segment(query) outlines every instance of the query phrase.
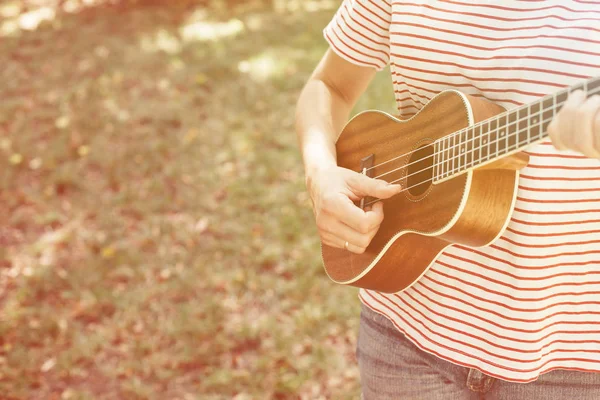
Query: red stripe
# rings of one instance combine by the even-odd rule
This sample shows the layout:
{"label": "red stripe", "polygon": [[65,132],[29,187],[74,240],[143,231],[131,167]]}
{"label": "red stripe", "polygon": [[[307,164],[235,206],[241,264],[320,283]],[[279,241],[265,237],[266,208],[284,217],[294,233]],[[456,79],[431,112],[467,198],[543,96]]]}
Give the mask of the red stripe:
{"label": "red stripe", "polygon": [[[439,60],[435,60],[435,65],[446,65],[468,70],[481,71],[492,71],[531,72],[537,72],[541,73],[554,74],[560,77],[570,77],[582,79],[590,78],[588,75],[575,74],[566,72],[562,72],[554,70],[527,67],[523,66],[505,67],[488,67],[469,65],[465,65],[453,62]],[[427,59],[411,56],[407,54],[403,54],[401,57],[408,60],[418,61],[426,63],[432,63],[432,59]],[[401,68],[405,67],[404,64],[397,64],[392,62],[392,65],[397,68]]]}
{"label": "red stripe", "polygon": [[354,8],[355,13],[378,28],[382,31],[385,32],[389,31],[389,26],[390,22],[384,19],[363,5],[362,2],[354,2],[354,4],[356,4],[360,6],[365,10],[376,17],[380,19],[385,25],[381,26],[370,18],[361,13],[358,9]]}
{"label": "red stripe", "polygon": [[[484,281],[489,282],[512,289],[516,291],[524,292],[533,291],[537,292],[564,286],[575,286],[577,287],[589,285],[600,285],[600,281],[572,282],[561,282],[549,285],[543,286],[527,287],[518,285],[514,285],[501,280],[492,278],[482,273],[479,273],[453,265],[439,261],[437,263],[450,269],[468,275],[476,277]],[[486,269],[484,265],[472,260],[463,259],[460,260],[465,263],[466,263],[481,267],[482,269]],[[446,274],[439,271],[435,271],[441,275]],[[555,293],[552,295],[558,295],[566,292],[562,292],[560,293]]]}
{"label": "red stripe", "polygon": [[373,63],[361,60],[358,59],[348,54],[337,47],[327,32],[325,32],[326,37],[329,43],[336,51],[350,59],[362,65],[368,65],[373,67],[378,68],[379,66]]}
{"label": "red stripe", "polygon": [[552,193],[557,193],[568,192],[572,193],[587,192],[595,192],[600,191],[600,188],[588,188],[578,189],[556,188],[534,188],[521,185],[519,185],[519,189],[530,191]]}
{"label": "red stripe", "polygon": [[[383,64],[387,64],[387,61],[377,56],[365,53],[351,46],[340,37],[335,30],[332,30],[332,32],[340,42],[350,49],[357,53],[362,55],[368,59],[374,59],[379,61]],[[350,39],[354,41],[356,40],[352,39]]]}
{"label": "red stripe", "polygon": [[[461,10],[462,11],[457,11],[449,9],[442,9],[434,7],[430,5],[424,4],[403,2],[403,6],[415,6],[445,13],[463,15],[468,15],[484,19],[489,19],[508,22],[537,21],[551,17],[563,21],[569,21],[573,22],[578,21],[591,21],[596,22],[600,21],[600,18],[568,18],[557,15],[528,17],[522,18],[516,18],[502,17],[498,15],[477,13],[469,12]],[[394,12],[391,14],[402,14],[399,12]]]}
{"label": "red stripe", "polygon": [[[581,252],[566,252],[554,254],[545,255],[541,256],[535,255],[527,255],[515,252],[499,246],[491,244],[490,247],[495,249],[512,255],[516,257],[537,260],[549,258],[553,258],[567,256],[578,256],[592,254],[600,254],[600,250],[593,250]],[[600,281],[596,282],[588,282],[591,283],[595,283],[600,284]],[[600,258],[598,262],[600,265]]]}
{"label": "red stripe", "polygon": [[[355,34],[360,36],[364,39],[376,45],[381,46],[389,50],[389,44],[385,43],[381,43],[374,40],[370,37],[356,30],[352,25],[347,22],[344,15],[342,13],[341,17],[347,27]],[[387,50],[385,51],[377,49],[373,49],[363,44],[364,43],[356,42],[359,44],[374,51],[378,52],[382,52],[387,57],[388,55]],[[350,14],[349,18],[353,20],[354,23],[362,27],[372,33],[374,33],[373,31],[367,28],[363,25],[354,20]],[[336,25],[343,31],[341,28],[341,24]],[[352,39],[352,37],[346,34],[350,38]]]}
{"label": "red stripe", "polygon": [[532,164],[528,164],[527,166],[528,168],[541,169],[550,169],[573,170],[583,170],[600,171],[600,166],[590,167],[576,166],[554,165],[546,165]]}
{"label": "red stripe", "polygon": [[[506,83],[510,82],[521,83],[528,83],[541,85],[552,86],[560,88],[564,87],[564,83],[556,83],[544,81],[538,81],[527,79],[522,79],[512,78],[508,79],[504,78],[480,78],[472,76],[465,75],[461,73],[453,72],[442,72],[438,69],[425,69],[410,67],[407,65],[403,65],[398,69],[412,70],[410,71],[422,72],[428,74],[448,76],[453,76],[460,77],[464,78],[468,80],[488,82],[499,82]],[[393,71],[392,70],[392,75],[403,76],[403,74]]]}
{"label": "red stripe", "polygon": [[[405,12],[395,12],[392,14],[406,16],[412,21],[413,17],[448,23],[452,25],[456,24],[466,26],[477,28],[482,30],[486,30],[500,32],[511,32],[523,30],[535,30],[543,28],[550,28],[554,30],[573,29],[573,27],[567,26],[559,26],[547,24],[535,26],[530,25],[522,27],[511,27],[505,28],[493,25],[483,25],[465,21],[441,18],[432,16],[433,15],[422,13]],[[580,26],[576,29],[598,32],[600,29],[584,26]],[[408,21],[400,21],[399,24],[404,24]],[[579,38],[573,38],[576,40],[582,40]],[[511,36],[505,39],[510,40]],[[436,23],[433,21],[432,25]],[[395,34],[393,31],[391,34]]]}
{"label": "red stripe", "polygon": [[427,287],[423,280],[428,280],[434,283],[452,290],[461,293],[482,303],[488,303],[493,304],[502,308],[508,310],[532,314],[547,310],[554,307],[561,306],[585,306],[592,305],[596,306],[600,305],[600,301],[590,301],[576,302],[572,301],[556,302],[541,308],[520,308],[507,305],[505,301],[497,301],[475,295],[472,291],[464,290],[459,287],[444,283],[433,278],[429,275],[425,275],[419,283],[422,286]]}
{"label": "red stripe", "polygon": [[[388,16],[388,19],[391,15],[390,16],[391,11],[391,4],[388,4],[389,8],[388,10],[383,9],[382,7],[378,5],[376,1],[371,0],[368,2],[380,10],[386,15]],[[383,21],[389,24],[390,21],[382,18]]]}
{"label": "red stripe", "polygon": [[[526,40],[543,38],[554,39],[563,39],[573,41],[586,43],[599,44],[600,42],[596,40],[580,37],[560,35],[548,35],[544,34],[538,35],[521,36],[499,37],[495,37],[482,35],[478,35],[471,33],[466,33],[464,30],[460,31],[449,29],[444,29],[431,25],[425,25],[404,21],[400,23],[403,26],[414,26],[414,27],[427,29],[436,32],[441,32],[459,36],[467,36],[473,38],[495,42],[508,42],[514,40]],[[561,48],[551,46],[552,49],[564,51],[574,52],[574,49],[565,48],[559,47]],[[405,32],[390,32],[390,36],[405,36]],[[533,46],[537,48],[544,48],[544,46],[542,45]],[[496,50],[499,48],[491,48],[488,50]],[[439,37],[432,34],[432,38]],[[426,20],[428,18],[424,16]]]}
{"label": "red stripe", "polygon": [[394,90],[394,93],[397,94],[409,93],[412,96],[417,96],[425,99],[425,102],[421,101],[421,104],[426,104],[430,99],[430,98],[424,95],[414,92],[409,89],[404,89],[402,90]]}
{"label": "red stripe", "polygon": [[[491,288],[476,284],[440,271],[435,269],[435,273],[444,277],[450,279],[460,282],[466,287],[472,287],[477,288],[487,293],[491,293],[503,297],[513,300],[523,302],[537,302],[561,296],[572,295],[572,296],[593,295],[600,295],[600,291],[565,292],[549,294],[545,296],[536,298],[519,297],[503,292],[491,289]],[[504,283],[500,281],[481,276],[483,279],[491,282],[495,282],[514,289],[526,290],[523,288],[519,288],[516,286]],[[449,264],[438,261],[437,263],[452,269],[461,270]],[[471,272],[470,274],[478,276],[479,275]]]}
{"label": "red stripe", "polygon": [[[387,40],[389,40],[388,36],[378,33],[372,29],[363,24],[354,18],[354,16],[348,9],[347,3],[344,3],[344,9],[348,15],[349,18],[356,24],[360,26],[374,35],[380,38]],[[376,43],[380,44],[372,39],[368,39]],[[341,17],[345,20],[343,16],[344,15],[340,13]],[[385,45],[388,47],[390,46]]]}
{"label": "red stripe", "polygon": [[[461,257],[451,253],[449,253],[444,256],[466,263],[472,264],[477,268],[486,271],[490,271],[499,274],[507,276],[514,279],[516,281],[522,280],[523,281],[544,281],[560,277],[579,277],[600,274],[600,270],[596,271],[576,272],[566,272],[543,276],[529,277],[524,276],[521,274],[512,273],[507,270],[496,268],[488,264],[485,264],[474,260]],[[535,290],[533,289],[523,289],[526,290]],[[539,287],[536,289],[544,289]]]}
{"label": "red stripe", "polygon": [[523,12],[531,12],[538,11],[549,10],[554,8],[561,9],[575,13],[596,13],[600,12],[599,10],[577,10],[563,6],[557,5],[553,5],[545,7],[528,9],[523,9],[507,7],[495,5],[487,4],[481,4],[473,2],[467,3],[457,1],[447,0],[440,0],[443,2],[453,4],[464,5],[470,7],[479,7],[497,9],[510,11]]}
{"label": "red stripe", "polygon": [[[413,98],[409,96],[409,97],[400,98],[396,98],[396,101],[399,103],[406,101],[414,101],[414,102],[419,104],[424,105],[424,103],[417,99],[413,99]],[[398,93],[396,92],[395,92],[396,94]]]}
{"label": "red stripe", "polygon": [[600,177],[570,177],[566,176],[562,177],[546,177],[536,176],[525,174],[518,175],[522,178],[533,180],[546,181],[552,180],[565,181],[600,181]]}
{"label": "red stripe", "polygon": [[600,199],[585,199],[563,200],[553,200],[533,199],[517,196],[517,200],[524,202],[535,203],[543,203],[564,204],[583,203],[596,202],[600,202]]}
{"label": "red stripe", "polygon": [[[538,344],[548,338],[557,334],[594,334],[599,332],[597,330],[589,331],[580,331],[556,330],[536,339],[523,339],[499,334],[469,322],[463,319],[459,319],[445,314],[439,313],[423,303],[407,292],[405,295],[434,315],[458,323],[458,326],[466,325],[498,338],[519,343],[525,343]],[[425,295],[415,290],[419,294],[433,303],[441,307],[439,309],[450,309],[469,316],[504,330],[515,332],[531,334],[540,333],[549,328],[561,324],[569,324],[573,323],[579,325],[587,324],[591,325],[589,321],[562,321],[550,323],[539,329],[519,329],[505,326],[472,313],[467,312],[432,300]],[[496,342],[489,341],[476,335],[472,335],[473,338],[483,341],[495,347],[517,352],[526,353],[537,353],[552,344],[557,343],[572,343],[571,341],[565,340],[555,340],[548,343],[537,349],[530,349],[526,350],[500,345]],[[402,297],[396,294],[394,296],[433,324],[458,333],[472,336],[464,330],[459,330],[433,320],[429,318],[410,304],[407,304]],[[575,343],[600,343],[600,340],[593,340],[589,341],[579,340]],[[593,313],[596,315],[600,315],[600,313]]]}
{"label": "red stripe", "polygon": [[[527,221],[518,219],[512,216],[511,221],[525,225],[532,226],[557,226],[572,225],[576,225],[592,223],[600,223],[600,219],[591,220],[575,221],[548,222],[537,222]],[[594,189],[597,190],[599,189]]]}
{"label": "red stripe", "polygon": [[576,214],[591,213],[600,213],[600,209],[582,209],[578,210],[558,211],[551,211],[527,210],[520,208],[515,207],[514,210],[523,213],[537,215],[535,214],[562,215]]}
{"label": "red stripe", "polygon": [[[500,263],[508,265],[515,268],[527,270],[542,270],[559,267],[574,266],[578,266],[593,265],[598,264],[598,261],[574,262],[565,262],[554,264],[549,264],[541,266],[535,266],[518,264],[487,254],[475,249],[471,248],[464,247],[459,245],[455,245],[455,247],[462,250],[471,252]],[[447,255],[446,253],[443,254]]]}
{"label": "red stripe", "polygon": [[[560,360],[596,362],[596,360],[591,360],[575,358],[556,358],[546,361],[539,367],[528,369],[519,369],[501,365],[483,358],[471,354],[443,344],[421,334],[426,340],[440,348],[445,349],[453,353],[462,355],[468,358],[483,362],[483,365],[487,365],[508,371],[526,373],[524,372],[545,371],[541,369],[551,362],[560,361]],[[474,365],[466,362],[460,362],[448,356],[443,355],[427,346],[423,346],[420,341],[416,340],[392,320],[391,322],[396,326],[396,328],[422,349],[441,358],[457,364],[472,368],[476,368],[487,375],[492,377],[503,378],[501,376],[486,370],[481,364]],[[366,292],[372,300],[387,309],[394,314],[405,324],[419,333],[420,331],[407,321],[397,312],[384,303],[377,299],[370,293]],[[361,300],[375,311],[383,314],[387,314],[380,309],[369,304],[363,296],[359,294]],[[536,379],[534,378],[529,380],[521,379],[511,379],[512,381],[519,382],[528,382]],[[467,344],[467,347],[474,348]]]}
{"label": "red stripe", "polygon": [[[449,285],[441,285],[464,294],[478,301],[468,301],[434,289],[422,281],[419,286],[435,294],[441,298],[442,304],[449,304],[443,299],[450,299],[479,310],[484,313],[488,313],[507,320],[518,322],[528,322],[526,323],[542,322],[551,317],[559,315],[584,315],[589,313],[596,314],[596,312],[590,311],[582,311],[578,312],[572,311],[558,311],[540,318],[533,318],[533,316],[556,306],[567,306],[571,307],[584,306],[583,308],[590,306],[600,306],[600,301],[592,302],[563,302],[549,305],[539,309],[527,308],[527,309],[509,306],[504,303],[483,298],[458,288],[455,288]],[[510,310],[527,314],[527,318],[520,318],[509,316],[507,312],[498,312],[479,305],[487,302]],[[416,291],[416,287],[414,286],[411,288]],[[433,278],[432,281],[436,282]]]}
{"label": "red stripe", "polygon": [[[499,60],[516,60],[522,63],[524,60],[535,60],[555,62],[561,64],[568,64],[566,65],[585,67],[598,68],[598,65],[578,62],[564,58],[562,59],[529,55],[525,54],[518,56],[498,55],[487,57],[480,57],[468,54],[448,51],[437,48],[433,49],[429,47],[416,46],[405,43],[393,43],[397,47],[403,47],[430,52],[437,54],[442,54],[482,61]],[[396,53],[397,54],[391,53],[398,58],[402,58],[402,54]]]}
{"label": "red stripe", "polygon": [[538,153],[534,152],[526,151],[526,153],[533,156],[542,157],[554,157],[558,158],[575,159],[586,160],[589,158],[588,157],[581,155],[568,155],[564,154],[544,153]]}
{"label": "red stripe", "polygon": [[600,243],[600,240],[594,240],[579,242],[564,242],[556,244],[540,244],[536,245],[532,244],[526,244],[515,241],[504,236],[503,236],[498,239],[512,244],[516,246],[528,248],[547,248],[567,246],[582,246],[584,245]]}
{"label": "red stripe", "polygon": [[[436,37],[416,34],[407,32],[403,32],[401,37],[411,37],[424,40],[425,41],[431,41],[435,43],[444,43],[460,47],[464,47],[470,49],[484,51],[495,51],[509,49],[517,49],[521,50],[526,49],[545,49],[571,53],[582,54],[593,56],[599,56],[600,53],[585,51],[580,49],[568,48],[538,44],[534,45],[511,45],[492,47],[479,46],[465,42],[460,42],[442,39],[438,36]],[[391,38],[395,35],[391,32],[390,37],[390,42],[396,44]],[[465,33],[464,36],[471,37],[475,37],[471,34]],[[596,67],[600,67],[600,65],[596,65]],[[432,30],[436,30],[433,27]]]}
{"label": "red stripe", "polygon": [[[485,99],[491,102],[502,103],[502,102],[514,104],[518,106],[522,105],[524,103],[509,99],[504,99],[492,98],[479,93],[465,93],[475,97],[480,97]],[[405,82],[397,81],[393,80],[393,84],[398,86],[405,85],[412,88],[424,91],[429,92],[436,95],[440,93],[440,90],[433,90],[419,86],[412,84],[414,83],[409,84]],[[448,83],[445,83],[445,87],[449,87]],[[454,85],[451,86],[454,87]]]}
{"label": "red stripe", "polygon": [[546,93],[541,93],[529,92],[516,89],[504,88],[486,88],[484,89],[475,85],[471,83],[451,83],[447,81],[428,80],[408,75],[405,73],[401,74],[395,74],[409,80],[424,82],[432,84],[437,84],[449,86],[452,86],[452,88],[466,87],[470,87],[475,89],[480,92],[489,93],[489,92],[500,93],[505,93],[509,92],[516,93],[528,96],[539,97],[543,97]]}
{"label": "red stripe", "polygon": [[[365,44],[360,42],[353,37],[353,35],[349,35],[343,28],[341,24],[337,25],[337,27],[342,32],[344,36],[359,46],[361,46],[375,53],[382,53],[387,59],[388,55],[385,51],[368,46]],[[374,55],[369,54],[368,56],[376,58],[385,63],[386,61]],[[347,46],[358,52],[359,52],[357,49],[351,46]],[[352,27],[347,24],[345,25],[352,29]],[[365,36],[357,32],[356,32],[354,32],[362,36]]]}

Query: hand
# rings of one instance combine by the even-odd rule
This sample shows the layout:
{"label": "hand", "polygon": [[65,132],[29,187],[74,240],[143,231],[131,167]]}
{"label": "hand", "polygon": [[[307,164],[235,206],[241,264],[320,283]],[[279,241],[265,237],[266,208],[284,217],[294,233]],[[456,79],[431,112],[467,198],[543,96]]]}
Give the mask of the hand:
{"label": "hand", "polygon": [[363,253],[378,230],[383,218],[383,205],[380,201],[363,210],[352,202],[370,196],[382,199],[388,198],[398,193],[403,189],[397,184],[389,184],[384,180],[370,178],[362,174],[336,166],[330,166],[316,171],[306,179],[308,191],[312,200],[318,230],[323,243],[333,247],[344,248],[347,241],[348,243],[347,250],[359,254]]}
{"label": "hand", "polygon": [[559,150],[575,150],[587,156],[587,157],[600,159],[600,96],[596,95],[591,96],[586,101],[586,94],[582,91],[575,91],[569,95],[567,100],[558,113],[548,126],[547,131],[555,147]]}

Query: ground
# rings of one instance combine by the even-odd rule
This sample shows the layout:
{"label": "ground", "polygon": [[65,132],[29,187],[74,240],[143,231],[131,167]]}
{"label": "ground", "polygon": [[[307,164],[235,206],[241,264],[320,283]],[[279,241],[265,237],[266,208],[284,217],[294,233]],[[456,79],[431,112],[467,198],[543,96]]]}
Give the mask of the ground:
{"label": "ground", "polygon": [[[356,399],[359,391],[359,377],[354,354],[359,308],[356,289],[332,284],[322,269],[319,246],[294,131],[294,107],[301,88],[327,46],[321,33],[340,1],[71,1],[33,0],[0,2],[0,340],[0,399]],[[369,108],[389,110],[394,104],[390,78],[384,71],[354,110]]]}

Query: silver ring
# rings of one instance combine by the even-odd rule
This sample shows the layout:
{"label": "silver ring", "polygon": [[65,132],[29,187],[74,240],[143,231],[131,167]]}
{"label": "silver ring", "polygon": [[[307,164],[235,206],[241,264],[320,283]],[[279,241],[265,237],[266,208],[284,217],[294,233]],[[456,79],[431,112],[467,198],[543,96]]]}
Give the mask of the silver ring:
{"label": "silver ring", "polygon": [[347,240],[344,245],[344,247],[347,251],[348,249],[349,243]]}

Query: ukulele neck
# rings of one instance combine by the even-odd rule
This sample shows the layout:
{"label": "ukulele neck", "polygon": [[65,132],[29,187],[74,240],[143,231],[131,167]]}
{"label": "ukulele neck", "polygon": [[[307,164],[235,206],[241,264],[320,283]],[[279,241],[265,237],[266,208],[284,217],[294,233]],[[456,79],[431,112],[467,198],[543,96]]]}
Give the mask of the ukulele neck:
{"label": "ukulele neck", "polygon": [[548,137],[547,128],[549,124],[566,101],[570,93],[577,90],[583,90],[588,96],[600,91],[600,78],[593,78],[550,95],[544,97],[537,101],[497,115],[439,139],[434,144],[434,160],[433,182],[440,182],[454,177],[468,170],[479,167],[523,150],[527,146],[542,141]]}

